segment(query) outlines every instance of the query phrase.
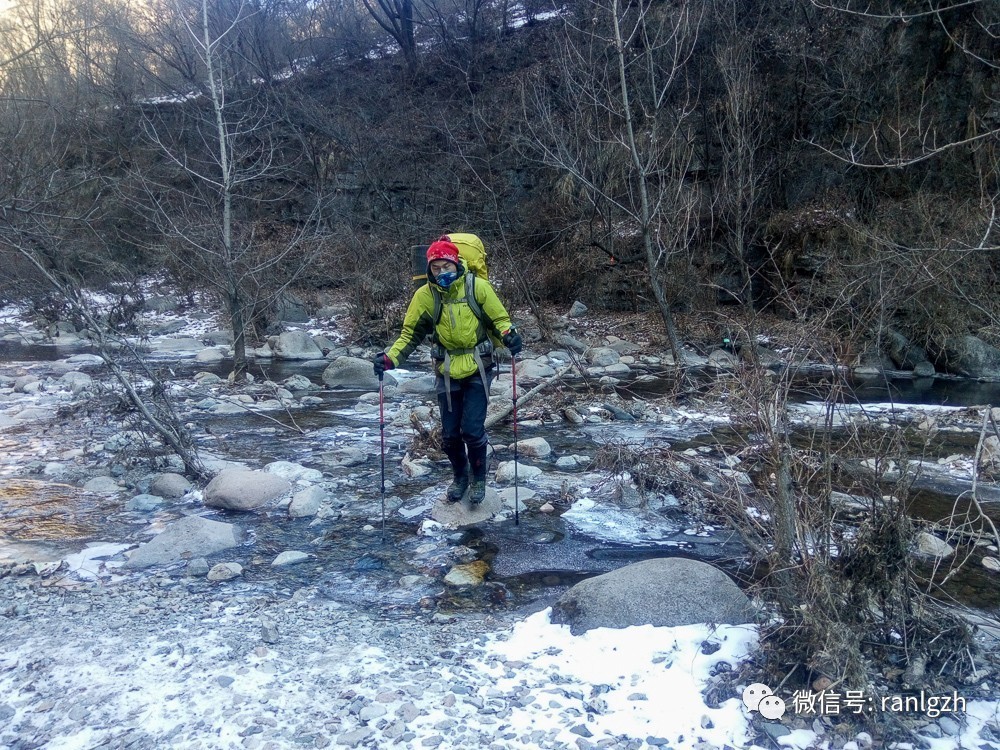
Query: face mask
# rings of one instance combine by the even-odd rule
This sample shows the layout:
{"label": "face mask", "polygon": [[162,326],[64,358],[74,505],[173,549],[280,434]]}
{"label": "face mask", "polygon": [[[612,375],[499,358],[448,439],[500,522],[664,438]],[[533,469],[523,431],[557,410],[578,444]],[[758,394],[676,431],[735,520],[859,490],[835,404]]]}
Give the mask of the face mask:
{"label": "face mask", "polygon": [[436,283],[443,288],[447,289],[457,278],[458,276],[457,272],[448,271],[438,274],[435,278]]}

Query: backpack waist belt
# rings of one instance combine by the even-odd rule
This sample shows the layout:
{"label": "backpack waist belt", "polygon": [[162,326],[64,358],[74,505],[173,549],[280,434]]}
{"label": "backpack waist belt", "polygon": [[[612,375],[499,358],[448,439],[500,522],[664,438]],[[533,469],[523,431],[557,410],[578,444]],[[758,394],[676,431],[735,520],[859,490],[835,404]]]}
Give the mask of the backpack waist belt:
{"label": "backpack waist belt", "polygon": [[493,350],[492,342],[486,339],[473,348],[448,350],[437,343],[433,358],[440,361],[442,358],[438,356],[438,351],[443,351],[443,372],[448,410],[452,412],[450,367],[452,355],[460,355],[471,354],[477,366],[484,388],[488,405],[490,396],[485,367],[482,357],[490,355]]}

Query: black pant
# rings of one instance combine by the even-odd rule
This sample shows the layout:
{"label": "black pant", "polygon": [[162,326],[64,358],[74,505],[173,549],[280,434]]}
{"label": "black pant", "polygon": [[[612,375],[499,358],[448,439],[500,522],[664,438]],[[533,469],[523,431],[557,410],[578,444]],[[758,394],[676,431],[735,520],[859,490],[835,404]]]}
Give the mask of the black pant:
{"label": "black pant", "polygon": [[[466,447],[468,451],[468,462],[471,466],[474,480],[485,480],[487,435],[484,426],[488,402],[486,388],[480,375],[478,373],[463,379],[451,379],[451,407],[449,411],[443,376],[437,377],[437,393],[442,422],[442,446],[451,463],[456,476],[464,476],[467,472]],[[491,373],[487,372],[487,378],[491,379]]]}

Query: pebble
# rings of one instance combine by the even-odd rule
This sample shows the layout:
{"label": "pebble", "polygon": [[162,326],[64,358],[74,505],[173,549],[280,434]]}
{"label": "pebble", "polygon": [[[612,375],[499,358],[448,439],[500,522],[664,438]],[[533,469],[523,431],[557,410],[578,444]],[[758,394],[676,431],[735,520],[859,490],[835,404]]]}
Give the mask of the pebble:
{"label": "pebble", "polygon": [[385,706],[378,704],[372,704],[361,709],[358,715],[361,720],[365,722],[368,722],[386,715],[387,713]]}

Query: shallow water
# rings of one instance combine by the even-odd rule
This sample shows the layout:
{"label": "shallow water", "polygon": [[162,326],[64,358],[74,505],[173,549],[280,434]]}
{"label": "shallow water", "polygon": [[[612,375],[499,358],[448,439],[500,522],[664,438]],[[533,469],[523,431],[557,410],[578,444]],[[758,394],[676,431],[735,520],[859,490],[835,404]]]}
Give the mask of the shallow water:
{"label": "shallow water", "polygon": [[[354,606],[380,609],[387,617],[444,602],[451,607],[486,607],[525,603],[560,590],[582,578],[649,557],[686,556],[715,562],[740,579],[743,551],[721,532],[697,538],[685,533],[686,520],[681,513],[662,515],[663,529],[654,542],[600,539],[556,516],[522,513],[519,527],[507,521],[467,531],[461,544],[454,537],[432,540],[416,536],[416,525],[395,515],[396,508],[439,491],[448,467],[441,461],[430,476],[412,479],[401,474],[400,459],[410,443],[411,429],[389,426],[385,433],[388,521],[385,541],[380,534],[380,452],[377,405],[358,408],[359,392],[321,390],[323,405],[266,415],[198,416],[198,444],[203,449],[258,464],[283,459],[321,470],[334,485],[333,499],[346,505],[343,517],[314,527],[311,519],[289,520],[283,511],[252,515],[219,513],[212,516],[247,526],[253,542],[226,556],[245,565],[247,571],[241,587],[287,595],[304,586],[315,586],[323,596]],[[18,544],[51,545],[141,538],[150,516],[120,512],[121,499],[92,495],[63,484],[18,481],[0,489],[0,556]],[[668,445],[675,450],[714,444],[739,447],[743,436],[728,426],[707,431],[699,423],[674,427],[618,422],[570,427],[562,423],[520,428],[520,439],[542,435],[553,446],[554,456],[576,454],[593,456],[601,445],[613,440]],[[961,405],[1000,402],[1000,384],[938,379],[927,382],[908,380],[854,382],[846,400]],[[494,566],[486,587],[473,593],[456,594],[445,589],[439,578],[453,564],[452,550],[465,546]],[[971,566],[950,581],[948,591],[965,603],[995,609],[998,600],[991,575]],[[327,361],[305,363],[265,362],[250,369],[256,378],[280,381],[292,374],[304,374],[317,384]],[[936,519],[947,513],[954,498],[926,491],[914,497],[913,511],[920,517]],[[0,359],[51,361],[67,354],[53,347],[0,347]],[[574,487],[584,481],[580,472],[556,473],[551,462],[541,461],[549,476],[539,489],[543,496],[553,498],[561,481]],[[970,451],[968,435],[944,434],[925,456]],[[364,450],[369,457],[361,466],[334,467],[330,454],[347,446]],[[293,548],[315,554],[310,561],[290,567],[270,568],[271,558]],[[190,362],[156,364],[166,378],[187,378],[206,367]],[[802,381],[795,399],[813,400],[825,386],[821,380]],[[514,440],[510,425],[493,429],[490,439],[499,446]],[[195,508],[168,508],[161,516],[162,522]],[[225,377],[231,365],[224,362],[210,369]],[[648,394],[669,384],[643,383]],[[641,388],[628,385],[620,391],[627,397]],[[396,404],[387,404],[389,422]],[[803,430],[795,439],[812,439]],[[496,461],[513,457],[501,451]]]}

